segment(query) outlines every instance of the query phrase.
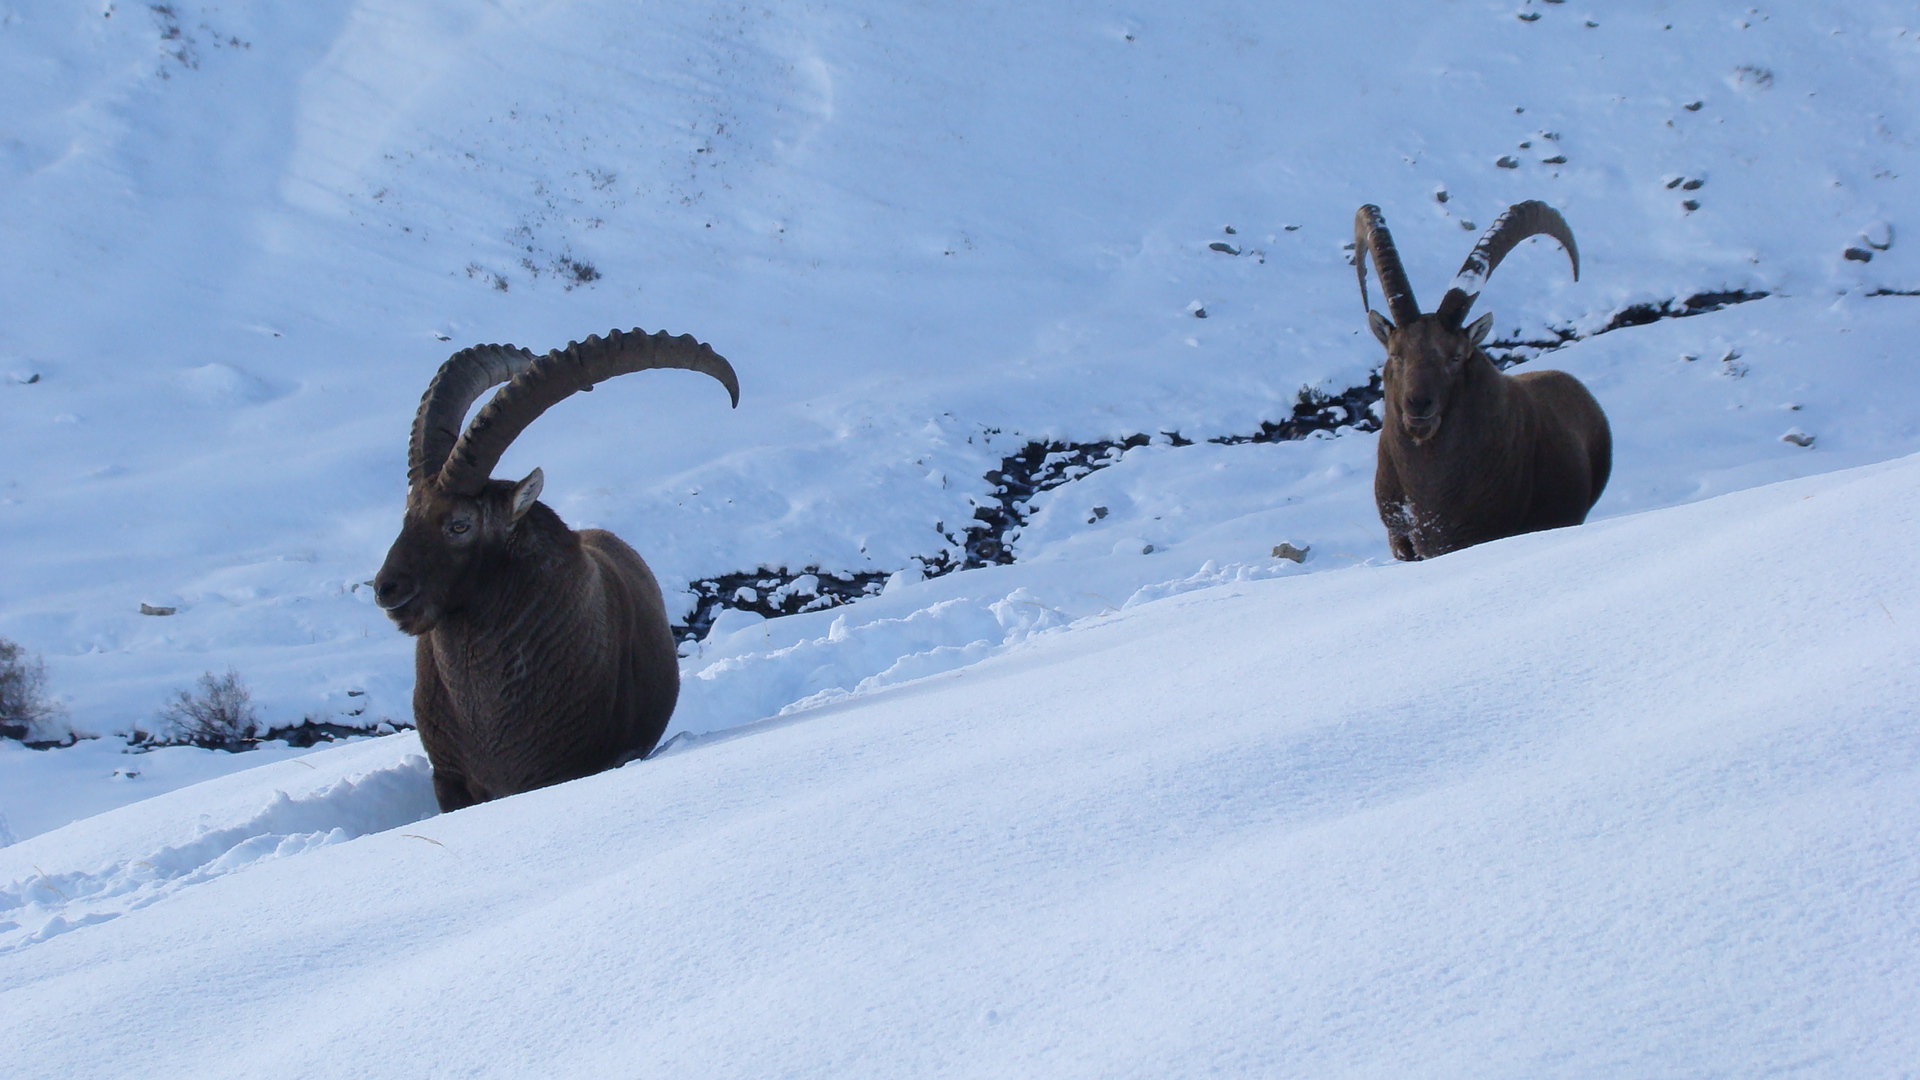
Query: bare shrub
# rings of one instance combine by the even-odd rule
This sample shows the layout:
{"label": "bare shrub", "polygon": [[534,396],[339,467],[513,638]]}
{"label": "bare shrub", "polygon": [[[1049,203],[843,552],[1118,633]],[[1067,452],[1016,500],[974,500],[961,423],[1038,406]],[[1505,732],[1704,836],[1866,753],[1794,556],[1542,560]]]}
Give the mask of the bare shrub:
{"label": "bare shrub", "polygon": [[159,715],[161,731],[157,738],[142,740],[152,745],[176,745],[185,744],[230,751],[248,748],[254,741],[258,725],[249,692],[234,669],[230,669],[221,677],[207,671],[198,681],[199,691],[179,690]]}
{"label": "bare shrub", "polygon": [[0,638],[0,736],[25,741],[55,739],[54,729],[62,713],[60,707],[45,696],[45,668],[43,662],[27,655],[23,648],[10,640]]}

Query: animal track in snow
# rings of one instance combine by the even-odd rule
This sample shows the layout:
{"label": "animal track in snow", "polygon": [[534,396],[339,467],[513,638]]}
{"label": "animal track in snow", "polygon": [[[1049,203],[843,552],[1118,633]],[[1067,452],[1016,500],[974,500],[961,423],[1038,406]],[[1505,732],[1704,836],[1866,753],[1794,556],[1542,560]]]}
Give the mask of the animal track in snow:
{"label": "animal track in snow", "polygon": [[41,873],[0,886],[0,953],[17,951],[83,927],[102,923],[152,904],[181,890],[272,860],[290,857],[418,821],[437,813],[426,757],[416,752],[387,767],[336,782],[314,794],[296,798],[279,791],[249,819],[224,827],[201,826],[193,837],[91,872]]}

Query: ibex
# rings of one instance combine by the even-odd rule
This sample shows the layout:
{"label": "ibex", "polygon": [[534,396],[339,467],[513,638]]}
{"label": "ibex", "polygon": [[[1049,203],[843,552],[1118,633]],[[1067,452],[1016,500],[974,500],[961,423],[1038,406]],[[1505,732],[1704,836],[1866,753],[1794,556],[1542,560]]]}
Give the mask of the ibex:
{"label": "ibex", "polygon": [[[1378,206],[1363,205],[1356,214],[1354,261],[1371,330],[1388,351],[1384,371],[1384,421],[1378,444],[1374,495],[1394,556],[1402,560],[1423,559],[1502,537],[1581,523],[1607,484],[1611,466],[1611,431],[1601,407],[1578,380],[1562,371],[1532,371],[1512,378],[1502,373],[1480,347],[1492,324],[1491,313],[1462,326],[1487,277],[1519,242],[1535,235],[1549,235],[1563,245],[1578,280],[1578,252],[1571,232],[1559,212],[1535,200],[1511,206],[1478,241],[1434,314],[1421,314]],[[1371,254],[1393,321],[1372,310],[1367,296],[1366,261]]]}
{"label": "ibex", "polygon": [[[375,600],[404,632],[416,637],[415,722],[429,758],[436,798],[443,811],[596,773],[648,754],[659,740],[675,707],[679,686],[678,661],[660,588],[646,564],[627,544],[604,530],[571,531],[539,498],[544,478],[538,467],[518,483],[490,479],[491,470],[516,436],[549,406],[616,375],[654,368],[680,368],[705,373],[722,382],[737,407],[738,381],[728,362],[692,337],[634,331],[593,337],[539,357],[512,345],[478,345],[455,354],[440,368],[421,401],[411,432],[408,497],[402,528],[374,582]],[[504,385],[461,432],[466,410],[486,389]]]}

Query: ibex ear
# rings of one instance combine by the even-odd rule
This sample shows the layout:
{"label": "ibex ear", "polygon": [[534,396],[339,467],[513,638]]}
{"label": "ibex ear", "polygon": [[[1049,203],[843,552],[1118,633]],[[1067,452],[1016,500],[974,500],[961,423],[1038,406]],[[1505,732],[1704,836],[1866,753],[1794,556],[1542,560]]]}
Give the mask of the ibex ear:
{"label": "ibex ear", "polygon": [[1369,309],[1368,314],[1369,327],[1383,346],[1388,343],[1389,335],[1394,328],[1393,324],[1376,311]]}
{"label": "ibex ear", "polygon": [[516,485],[512,493],[511,520],[516,524],[538,499],[543,487],[543,471],[537,467]]}
{"label": "ibex ear", "polygon": [[1493,321],[1493,313],[1484,314],[1466,327],[1466,333],[1472,346],[1478,347],[1485,338],[1489,332]]}

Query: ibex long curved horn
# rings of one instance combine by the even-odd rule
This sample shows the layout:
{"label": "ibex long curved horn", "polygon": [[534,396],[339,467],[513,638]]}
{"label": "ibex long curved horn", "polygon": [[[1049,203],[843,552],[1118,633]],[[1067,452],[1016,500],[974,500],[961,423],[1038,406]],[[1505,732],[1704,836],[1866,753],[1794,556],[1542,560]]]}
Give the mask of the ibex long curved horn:
{"label": "ibex long curved horn", "polygon": [[536,359],[530,350],[510,345],[487,344],[470,347],[452,355],[440,368],[421,399],[412,430],[409,447],[408,476],[409,489],[430,481],[438,474],[458,441],[468,408],[483,392],[524,372]]}
{"label": "ibex long curved horn", "polygon": [[656,368],[674,368],[704,372],[724,384],[737,408],[739,393],[737,378],[728,361],[690,335],[670,336],[663,331],[650,335],[638,330],[613,331],[603,338],[597,335],[543,355],[512,375],[510,380],[474,418],[449,453],[435,483],[453,493],[475,494],[485,485],[496,463],[515,438],[548,408],[576,392],[593,388],[594,384],[622,374]]}
{"label": "ibex long curved horn", "polygon": [[1419,316],[1420,312],[1396,249],[1378,206],[1367,204],[1356,212],[1354,262],[1364,305],[1371,311],[1366,284],[1366,258],[1371,254],[1391,316],[1396,325],[1404,326]]}
{"label": "ibex long curved horn", "polygon": [[1536,200],[1529,200],[1510,207],[1485,233],[1465,261],[1437,309],[1437,314],[1452,326],[1460,326],[1487,279],[1508,253],[1522,241],[1536,235],[1547,235],[1557,240],[1569,256],[1576,282],[1579,274],[1579,255],[1570,228],[1556,209]]}

